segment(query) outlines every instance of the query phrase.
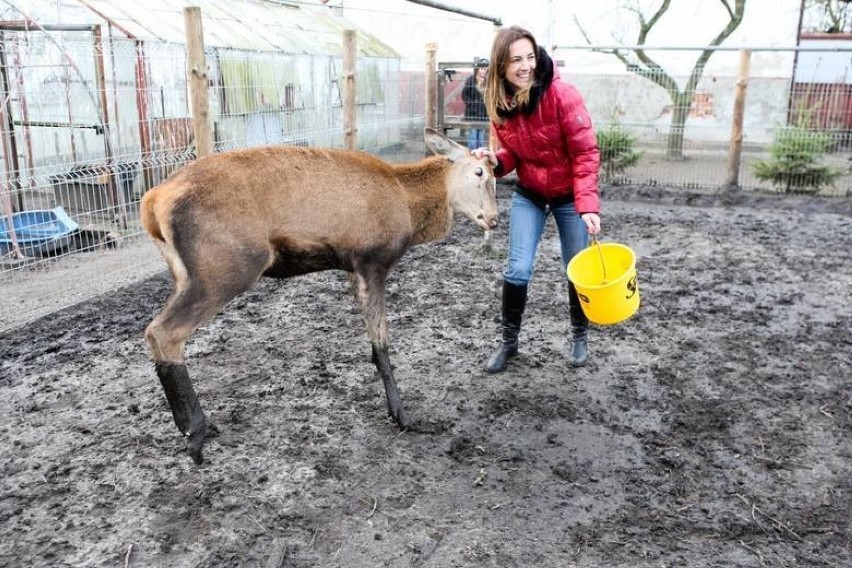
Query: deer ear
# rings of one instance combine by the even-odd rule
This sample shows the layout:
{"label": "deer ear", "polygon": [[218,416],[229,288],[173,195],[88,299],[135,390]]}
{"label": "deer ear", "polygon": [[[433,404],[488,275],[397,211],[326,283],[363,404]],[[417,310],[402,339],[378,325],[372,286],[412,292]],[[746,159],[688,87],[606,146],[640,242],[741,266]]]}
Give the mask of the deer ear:
{"label": "deer ear", "polygon": [[470,152],[466,147],[462,146],[435,129],[428,127],[424,129],[424,136],[427,147],[436,154],[447,157],[451,161],[456,161],[463,157],[469,156]]}

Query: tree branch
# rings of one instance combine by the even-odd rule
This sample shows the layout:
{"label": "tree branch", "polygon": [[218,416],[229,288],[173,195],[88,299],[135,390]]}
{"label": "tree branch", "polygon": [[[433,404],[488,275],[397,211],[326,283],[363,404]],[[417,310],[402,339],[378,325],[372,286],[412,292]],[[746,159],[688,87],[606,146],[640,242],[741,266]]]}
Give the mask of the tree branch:
{"label": "tree branch", "polygon": [[664,0],[657,11],[648,22],[645,22],[643,14],[637,10],[640,21],[640,28],[637,45],[644,45],[648,34],[658,21],[670,7],[671,0]]}
{"label": "tree branch", "polygon": [[[746,0],[735,0],[735,12],[731,12],[728,0],[719,0],[729,12],[729,21],[725,28],[710,42],[709,46],[719,46],[737,29],[743,19]],[[685,92],[694,92],[703,72],[707,62],[713,54],[713,50],[706,48],[701,54],[697,60],[686,86]]]}

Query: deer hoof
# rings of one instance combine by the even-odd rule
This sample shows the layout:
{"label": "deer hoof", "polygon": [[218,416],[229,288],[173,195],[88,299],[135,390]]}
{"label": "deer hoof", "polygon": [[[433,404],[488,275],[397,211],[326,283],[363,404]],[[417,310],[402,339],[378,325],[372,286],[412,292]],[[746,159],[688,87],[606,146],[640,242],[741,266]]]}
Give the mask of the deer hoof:
{"label": "deer hoof", "polygon": [[413,421],[405,410],[401,406],[395,409],[389,407],[389,413],[396,423],[400,429],[404,431],[411,429],[413,425]]}
{"label": "deer hoof", "polygon": [[203,463],[203,455],[202,451],[206,435],[206,425],[202,424],[201,427],[197,430],[187,433],[187,452],[196,464],[199,465]]}

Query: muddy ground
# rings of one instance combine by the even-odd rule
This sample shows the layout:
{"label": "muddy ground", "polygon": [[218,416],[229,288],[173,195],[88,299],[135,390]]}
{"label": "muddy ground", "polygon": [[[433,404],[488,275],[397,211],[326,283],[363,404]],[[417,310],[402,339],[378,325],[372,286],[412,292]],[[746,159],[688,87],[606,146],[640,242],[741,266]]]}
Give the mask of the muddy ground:
{"label": "muddy ground", "polygon": [[[490,377],[481,368],[495,340],[506,224],[493,233],[496,253],[486,251],[475,225],[461,219],[448,240],[412,249],[390,278],[388,300],[393,362],[404,401],[411,414],[439,424],[436,434],[401,433],[387,416],[383,390],[372,366],[366,334],[342,273],[324,273],[282,282],[264,281],[195,334],[188,347],[188,366],[216,435],[206,443],[206,463],[198,467],[187,457],[150,362],[141,332],[171,291],[165,274],[60,312],[0,337],[0,565],[14,567],[555,567],[852,567],[852,536],[849,522],[852,488],[852,200],[741,196],[722,198],[635,187],[610,189],[605,196],[605,239],[629,244],[637,253],[642,304],[637,315],[623,324],[592,330],[590,366],[576,371],[566,366],[566,290],[552,225],[546,234],[523,328],[521,354],[504,374]],[[501,186],[501,206],[506,210],[508,190]]]}

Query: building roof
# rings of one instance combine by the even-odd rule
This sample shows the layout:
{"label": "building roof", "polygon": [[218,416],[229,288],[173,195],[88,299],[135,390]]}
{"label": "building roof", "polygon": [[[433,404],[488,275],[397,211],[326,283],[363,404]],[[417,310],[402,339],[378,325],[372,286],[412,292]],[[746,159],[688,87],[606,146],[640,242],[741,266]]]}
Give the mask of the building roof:
{"label": "building roof", "polygon": [[[401,58],[396,51],[371,34],[339,16],[329,8],[279,0],[196,0],[189,2],[169,0],[75,0],[88,9],[72,14],[66,9],[61,13],[65,24],[69,16],[83,20],[72,23],[97,23],[98,19],[106,20],[117,30],[133,39],[179,43],[185,43],[184,20],[184,5],[198,6],[201,11],[205,46],[280,52],[289,54],[342,55],[343,30],[350,29],[356,30],[359,55],[364,57]],[[28,4],[27,0],[12,0],[12,3]],[[62,3],[67,8],[70,3],[66,0]]]}

